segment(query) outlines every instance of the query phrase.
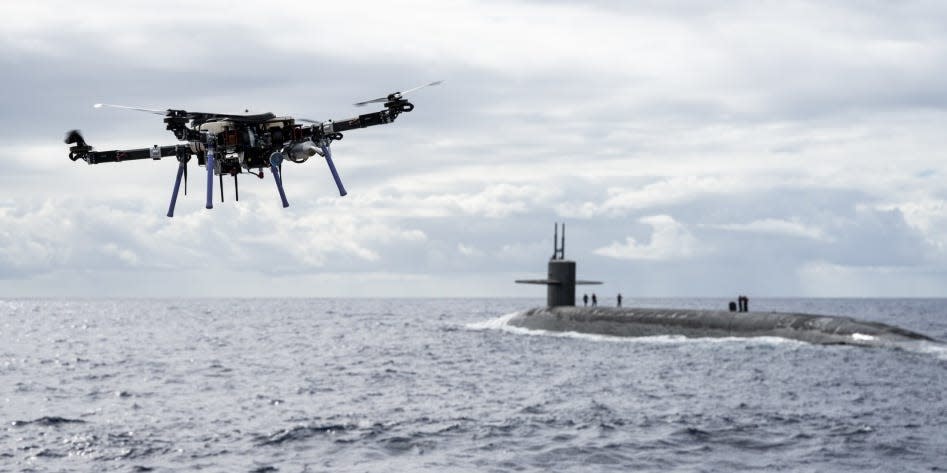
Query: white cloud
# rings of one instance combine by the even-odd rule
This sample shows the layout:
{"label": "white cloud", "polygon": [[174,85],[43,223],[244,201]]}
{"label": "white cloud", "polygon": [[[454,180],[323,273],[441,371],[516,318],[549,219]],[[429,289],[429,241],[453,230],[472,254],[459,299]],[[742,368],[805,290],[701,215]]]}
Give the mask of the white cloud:
{"label": "white cloud", "polygon": [[890,266],[885,265],[875,266],[850,266],[819,261],[813,261],[800,266],[796,272],[803,291],[807,294],[817,297],[837,297],[841,296],[856,297],[869,295],[874,297],[898,295],[905,297],[941,297],[944,278],[944,268],[930,267]]}
{"label": "white cloud", "polygon": [[887,204],[879,206],[879,210],[891,211],[896,210],[903,214],[906,222],[924,235],[929,243],[943,252],[947,251],[947,202],[941,199],[926,198],[919,201],[910,202],[903,202],[896,204]]}
{"label": "white cloud", "polygon": [[607,190],[608,197],[600,203],[587,202],[577,206],[566,204],[559,208],[561,212],[568,215],[596,216],[600,215],[617,216],[625,214],[628,210],[659,208],[695,200],[710,194],[730,194],[748,191],[748,186],[745,181],[735,177],[705,176],[694,176],[686,175],[667,178],[636,188],[613,187]]}
{"label": "white cloud", "polygon": [[554,188],[529,185],[518,185],[503,183],[485,185],[481,182],[473,188],[461,190],[476,181],[466,174],[456,175],[445,171],[435,178],[444,185],[432,185],[424,178],[419,178],[414,186],[405,184],[413,179],[401,176],[400,181],[377,188],[360,190],[341,201],[336,197],[322,198],[319,203],[325,204],[332,202],[349,213],[356,212],[361,215],[411,217],[445,217],[463,215],[474,217],[506,218],[525,213],[536,206],[549,201],[558,193]]}
{"label": "white cloud", "polygon": [[644,244],[631,237],[627,238],[625,243],[613,243],[607,246],[596,249],[594,253],[612,258],[634,260],[655,260],[660,261],[685,259],[693,257],[703,250],[698,240],[689,232],[685,226],[666,215],[644,217],[639,221],[649,225],[653,228],[650,241]]}
{"label": "white cloud", "polygon": [[109,255],[119,260],[123,263],[131,267],[137,266],[139,263],[139,258],[137,254],[129,249],[121,248],[115,243],[110,242],[100,247],[100,251],[105,254]]}
{"label": "white cloud", "polygon": [[464,256],[469,257],[478,257],[483,255],[483,252],[475,247],[466,245],[462,243],[458,243],[457,248],[460,253]]}
{"label": "white cloud", "polygon": [[797,221],[777,219],[764,219],[752,221],[748,223],[734,224],[703,224],[699,226],[710,228],[714,228],[731,231],[764,234],[802,238],[817,240],[825,240],[828,238],[824,231],[818,227],[808,226]]}
{"label": "white cloud", "polygon": [[382,220],[345,215],[299,214],[260,202],[220,207],[211,211],[186,212],[180,202],[175,219],[143,212],[116,209],[105,203],[46,201],[36,209],[0,207],[0,277],[18,277],[24,274],[38,274],[78,267],[88,270],[130,269],[148,271],[200,269],[215,271],[251,268],[266,272],[279,271],[292,272],[313,271],[325,266],[328,260],[373,263],[383,259],[387,247],[423,243],[427,237],[422,231],[394,226]]}

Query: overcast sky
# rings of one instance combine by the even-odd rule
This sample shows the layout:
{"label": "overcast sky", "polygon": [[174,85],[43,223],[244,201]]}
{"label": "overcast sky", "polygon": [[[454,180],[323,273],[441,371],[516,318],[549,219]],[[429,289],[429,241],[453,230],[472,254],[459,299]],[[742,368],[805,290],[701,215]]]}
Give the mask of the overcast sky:
{"label": "overcast sky", "polygon": [[[939,1],[680,1],[602,1],[224,2],[3,2],[0,11],[0,296],[544,296],[543,287],[513,285],[515,278],[542,277],[552,250],[553,222],[567,222],[566,257],[578,261],[579,278],[604,280],[599,297],[688,296],[947,296],[947,163],[947,3]],[[441,78],[445,83],[414,94],[416,109],[389,125],[351,131],[332,148],[349,195],[340,199],[323,160],[283,166],[289,209],[282,208],[272,179],[242,178],[238,204],[226,180],[227,202],[203,209],[203,184],[194,178],[173,219],[165,216],[176,169],[174,160],[89,165],[68,161],[64,132],[79,127],[90,144],[101,150],[175,144],[158,115],[90,107],[97,102],[214,112],[269,111],[322,120],[347,118],[367,111],[350,104]]]}

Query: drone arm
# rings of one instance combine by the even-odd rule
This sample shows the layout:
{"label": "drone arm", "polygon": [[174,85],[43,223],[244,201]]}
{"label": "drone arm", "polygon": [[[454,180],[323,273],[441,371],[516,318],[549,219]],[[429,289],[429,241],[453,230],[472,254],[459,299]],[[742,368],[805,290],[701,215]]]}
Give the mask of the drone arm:
{"label": "drone arm", "polygon": [[81,159],[90,164],[98,164],[103,163],[147,159],[151,159],[158,160],[165,157],[177,157],[190,156],[191,150],[189,145],[156,146],[151,148],[144,148],[125,150],[93,151],[89,146],[82,143],[70,148],[70,159],[75,160]]}
{"label": "drone arm", "polygon": [[363,114],[353,118],[332,122],[333,132],[340,132],[344,131],[389,123],[393,121],[395,117],[390,114],[388,110],[381,111],[367,114]]}
{"label": "drone arm", "polygon": [[386,109],[376,112],[361,115],[353,118],[335,121],[330,121],[312,126],[312,138],[316,141],[326,137],[330,137],[334,134],[350,130],[391,123],[397,118],[400,113],[413,111],[414,106],[412,103],[402,99],[386,103]]}

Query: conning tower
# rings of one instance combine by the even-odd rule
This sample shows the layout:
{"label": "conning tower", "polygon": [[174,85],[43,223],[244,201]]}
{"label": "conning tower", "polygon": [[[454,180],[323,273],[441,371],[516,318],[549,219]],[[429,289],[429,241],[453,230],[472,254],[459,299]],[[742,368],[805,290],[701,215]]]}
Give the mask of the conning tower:
{"label": "conning tower", "polygon": [[547,279],[523,280],[516,280],[515,283],[530,284],[539,284],[547,286],[547,307],[575,306],[575,285],[586,285],[603,284],[597,281],[576,280],[576,262],[564,259],[565,235],[565,223],[562,224],[562,230],[561,241],[559,235],[559,224],[556,222],[554,233],[554,252],[548,263]]}

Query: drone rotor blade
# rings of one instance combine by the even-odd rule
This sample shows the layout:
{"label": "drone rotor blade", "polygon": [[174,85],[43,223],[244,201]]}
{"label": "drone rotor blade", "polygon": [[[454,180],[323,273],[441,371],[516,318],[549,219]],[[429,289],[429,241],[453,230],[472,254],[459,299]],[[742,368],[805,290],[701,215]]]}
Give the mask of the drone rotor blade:
{"label": "drone rotor blade", "polygon": [[443,80],[438,80],[432,82],[414,87],[405,91],[401,92],[404,95],[426,87],[439,85],[439,84],[443,83]]}
{"label": "drone rotor blade", "polygon": [[[439,85],[439,84],[443,83],[443,80],[438,80],[432,82],[414,87],[406,90],[402,92],[394,92],[401,96],[413,92],[426,87]],[[356,103],[353,105],[358,106],[363,106],[372,103],[382,103],[388,101],[388,97],[381,97],[378,98]]]}
{"label": "drone rotor blade", "polygon": [[382,98],[378,98],[366,101],[360,102],[353,104],[356,106],[363,106],[372,103],[382,103],[388,100],[387,97],[380,97]]}
{"label": "drone rotor blade", "polygon": [[269,112],[260,114],[250,115],[238,114],[218,113],[196,112],[185,112],[185,115],[188,119],[205,121],[212,119],[226,119],[241,122],[249,122],[264,121],[275,117],[275,115]]}
{"label": "drone rotor blade", "polygon": [[139,111],[156,114],[164,116],[168,113],[166,110],[158,110],[118,105],[97,103],[92,106],[95,108],[113,108],[130,110]]}

